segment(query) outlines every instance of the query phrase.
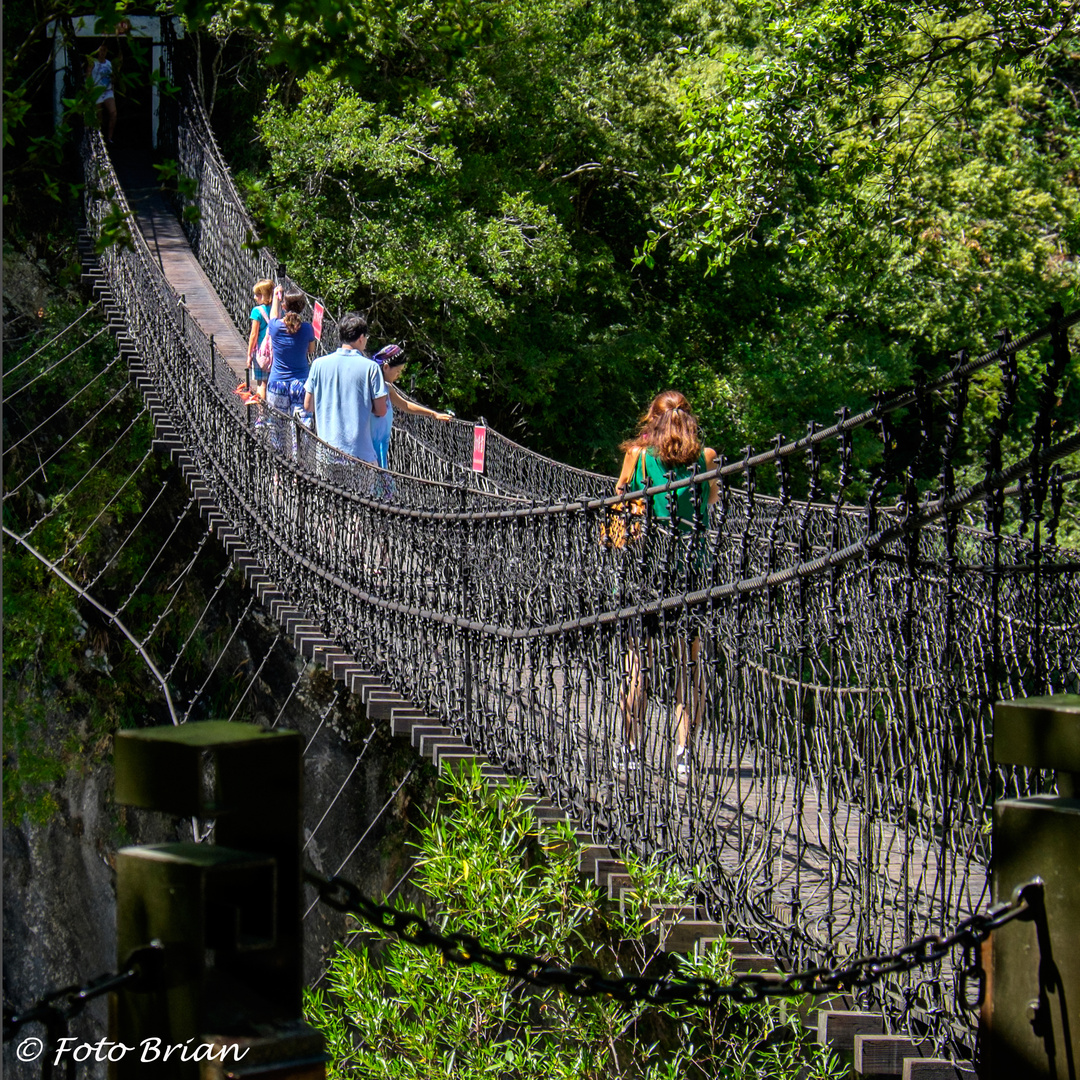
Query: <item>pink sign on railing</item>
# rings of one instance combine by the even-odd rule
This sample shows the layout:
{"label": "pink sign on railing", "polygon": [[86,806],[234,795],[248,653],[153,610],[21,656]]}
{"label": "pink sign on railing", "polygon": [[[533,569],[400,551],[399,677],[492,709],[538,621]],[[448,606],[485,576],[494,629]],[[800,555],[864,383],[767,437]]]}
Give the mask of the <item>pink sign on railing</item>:
{"label": "pink sign on railing", "polygon": [[474,439],[472,469],[474,472],[483,473],[485,461],[486,437],[486,427],[481,425],[474,426]]}
{"label": "pink sign on railing", "polygon": [[314,305],[314,310],[312,324],[316,340],[321,340],[322,324],[325,309],[321,303],[316,301]]}

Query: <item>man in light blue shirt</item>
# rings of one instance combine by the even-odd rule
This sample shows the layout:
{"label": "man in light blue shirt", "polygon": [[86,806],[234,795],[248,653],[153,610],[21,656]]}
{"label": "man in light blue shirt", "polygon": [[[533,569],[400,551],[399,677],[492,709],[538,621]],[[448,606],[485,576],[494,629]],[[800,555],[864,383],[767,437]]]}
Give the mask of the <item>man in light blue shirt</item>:
{"label": "man in light blue shirt", "polygon": [[339,325],[341,345],[337,351],[314,360],[305,385],[304,409],[314,412],[318,437],[347,454],[374,464],[377,459],[370,432],[371,416],[383,417],[387,409],[387,392],[380,366],[362,353],[368,338],[366,318],[362,315],[355,313],[344,316]]}

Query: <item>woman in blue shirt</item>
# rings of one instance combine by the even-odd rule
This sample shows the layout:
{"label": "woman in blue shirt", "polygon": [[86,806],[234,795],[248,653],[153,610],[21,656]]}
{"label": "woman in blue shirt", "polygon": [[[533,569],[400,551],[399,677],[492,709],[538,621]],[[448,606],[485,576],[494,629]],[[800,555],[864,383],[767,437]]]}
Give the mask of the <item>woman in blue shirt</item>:
{"label": "woman in blue shirt", "polygon": [[[305,293],[299,292],[283,293],[281,286],[276,286],[270,314],[269,331],[273,352],[273,362],[267,382],[266,402],[276,411],[310,424],[310,415],[303,411],[304,387],[309,371],[309,358],[314,352],[316,343],[312,324],[301,319],[306,305]],[[271,440],[276,449],[295,454],[288,426],[281,416],[271,412]]]}

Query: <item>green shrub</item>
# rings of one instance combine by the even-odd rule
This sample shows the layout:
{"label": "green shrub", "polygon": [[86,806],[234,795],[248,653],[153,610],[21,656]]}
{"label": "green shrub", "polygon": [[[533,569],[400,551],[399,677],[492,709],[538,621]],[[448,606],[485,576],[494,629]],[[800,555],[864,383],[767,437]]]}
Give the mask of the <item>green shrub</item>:
{"label": "green shrub", "polygon": [[[774,1004],[672,1012],[644,1006],[628,1007],[604,997],[577,997],[508,980],[482,967],[452,965],[437,951],[363,934],[333,957],[323,988],[307,992],[307,1017],[324,1033],[332,1060],[327,1076],[338,1078],[530,1078],[685,1077],[824,1078],[842,1075],[808,1038],[794,1009]],[[599,968],[607,975],[660,974],[677,963],[681,973],[730,980],[730,954],[722,942],[700,960],[676,961],[651,947],[647,915],[624,914],[577,872],[577,842],[567,825],[540,827],[523,800],[523,783],[493,791],[475,770],[447,780],[439,807],[421,832],[414,880],[431,900],[428,917],[439,929],[473,934],[491,949],[528,952],[560,966],[583,964]],[[662,864],[630,865],[640,900],[667,903],[685,895],[686,882],[677,882]]]}

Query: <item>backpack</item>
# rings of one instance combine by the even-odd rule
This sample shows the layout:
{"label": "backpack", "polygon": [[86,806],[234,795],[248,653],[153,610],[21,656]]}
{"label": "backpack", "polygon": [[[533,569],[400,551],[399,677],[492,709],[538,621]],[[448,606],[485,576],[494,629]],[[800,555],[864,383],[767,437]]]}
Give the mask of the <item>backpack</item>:
{"label": "backpack", "polygon": [[271,338],[269,328],[269,319],[263,312],[263,308],[260,308],[260,313],[267,323],[267,328],[261,342],[258,346],[254,358],[255,362],[263,372],[269,373],[273,364],[273,356]]}

